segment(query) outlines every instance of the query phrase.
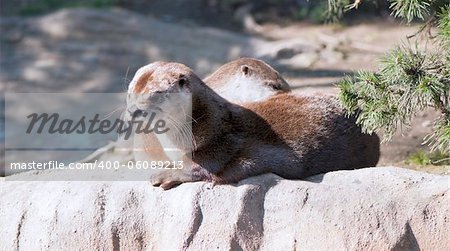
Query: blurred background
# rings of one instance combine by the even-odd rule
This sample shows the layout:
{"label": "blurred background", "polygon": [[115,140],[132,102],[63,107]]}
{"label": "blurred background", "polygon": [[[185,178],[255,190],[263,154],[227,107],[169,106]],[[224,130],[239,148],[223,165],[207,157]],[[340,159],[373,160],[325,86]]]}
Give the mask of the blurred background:
{"label": "blurred background", "polygon": [[[327,1],[285,0],[126,0],[80,0],[68,1],[46,0],[1,0],[0,5],[0,92],[124,92],[129,81],[139,67],[156,60],[168,60],[181,62],[193,68],[200,77],[205,77],[226,62],[243,56],[260,58],[268,62],[286,78],[296,93],[322,93],[337,94],[338,90],[334,84],[345,75],[350,75],[359,70],[376,70],[378,58],[396,45],[412,43],[406,37],[415,33],[421,23],[405,25],[389,15],[388,1],[372,1],[346,13],[339,23],[329,23]],[[423,137],[431,131],[433,119],[438,115],[430,110],[418,115],[411,128],[400,133],[390,142],[382,145],[382,156],[379,165],[393,165],[419,169]],[[448,172],[448,168],[430,166],[427,171],[442,173]],[[4,134],[0,132],[0,140],[4,140]]]}

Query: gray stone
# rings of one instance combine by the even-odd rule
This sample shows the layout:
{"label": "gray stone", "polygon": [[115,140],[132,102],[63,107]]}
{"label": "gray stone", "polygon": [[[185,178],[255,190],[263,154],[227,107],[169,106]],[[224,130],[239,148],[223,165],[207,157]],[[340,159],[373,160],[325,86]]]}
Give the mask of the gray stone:
{"label": "gray stone", "polygon": [[[405,250],[450,250],[450,204],[449,177],[428,174],[399,168],[384,167],[334,172],[312,177],[308,180],[286,180],[271,174],[251,178],[232,185],[214,185],[201,182],[184,184],[167,191],[151,187],[148,182],[35,182],[6,181],[0,182],[0,213],[1,221],[0,250],[20,250],[119,250],[233,250]],[[53,174],[42,172],[41,176]]]}

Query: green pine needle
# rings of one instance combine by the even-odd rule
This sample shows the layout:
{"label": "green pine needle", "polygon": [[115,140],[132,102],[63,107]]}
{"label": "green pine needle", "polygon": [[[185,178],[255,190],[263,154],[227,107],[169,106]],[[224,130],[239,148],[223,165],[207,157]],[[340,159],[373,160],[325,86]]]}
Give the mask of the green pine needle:
{"label": "green pine needle", "polygon": [[423,20],[429,15],[429,8],[431,4],[431,0],[388,0],[391,2],[390,7],[392,13],[395,17],[399,17],[405,19],[409,23],[415,18],[419,18]]}

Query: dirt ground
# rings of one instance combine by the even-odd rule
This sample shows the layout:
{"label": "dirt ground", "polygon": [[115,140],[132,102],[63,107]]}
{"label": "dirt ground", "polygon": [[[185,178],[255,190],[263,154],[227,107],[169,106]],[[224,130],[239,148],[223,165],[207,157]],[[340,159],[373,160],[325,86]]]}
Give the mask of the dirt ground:
{"label": "dirt ground", "polygon": [[[406,36],[414,33],[418,26],[404,26],[389,20],[379,20],[375,23],[363,23],[351,26],[333,25],[314,25],[303,23],[294,23],[281,27],[276,24],[266,24],[258,26],[258,31],[251,34],[198,25],[190,22],[177,22],[159,19],[121,9],[114,8],[99,10],[77,9],[63,10],[37,17],[25,17],[9,16],[0,18],[1,47],[0,70],[0,91],[5,92],[123,92],[127,83],[138,67],[156,60],[170,60],[182,62],[190,66],[201,76],[205,76],[227,61],[244,56],[257,57],[267,61],[282,73],[291,85],[296,93],[324,93],[337,94],[338,91],[334,84],[343,76],[362,69],[375,70],[380,56],[396,45],[407,42]],[[421,145],[423,137],[430,132],[433,119],[438,115],[429,109],[417,115],[410,129],[396,135],[391,142],[383,144],[380,166],[406,166],[410,168],[444,174],[450,172],[450,167],[446,166],[425,168],[405,165],[404,161],[408,155],[427,148]]]}

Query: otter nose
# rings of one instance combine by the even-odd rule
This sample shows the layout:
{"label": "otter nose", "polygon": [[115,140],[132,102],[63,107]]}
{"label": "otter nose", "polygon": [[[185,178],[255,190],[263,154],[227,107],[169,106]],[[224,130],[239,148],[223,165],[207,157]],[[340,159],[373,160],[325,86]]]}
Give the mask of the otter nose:
{"label": "otter nose", "polygon": [[143,115],[143,111],[139,109],[137,109],[133,114],[132,116],[135,117],[139,117]]}
{"label": "otter nose", "polygon": [[138,117],[142,115],[143,115],[143,111],[136,106],[137,105],[132,105],[132,106],[127,109],[127,110],[132,116],[133,117]]}

